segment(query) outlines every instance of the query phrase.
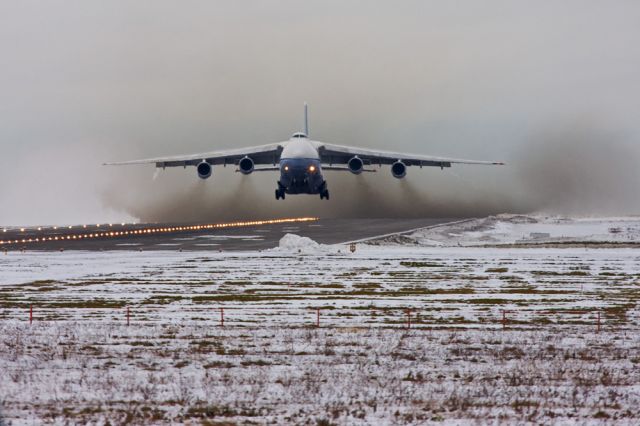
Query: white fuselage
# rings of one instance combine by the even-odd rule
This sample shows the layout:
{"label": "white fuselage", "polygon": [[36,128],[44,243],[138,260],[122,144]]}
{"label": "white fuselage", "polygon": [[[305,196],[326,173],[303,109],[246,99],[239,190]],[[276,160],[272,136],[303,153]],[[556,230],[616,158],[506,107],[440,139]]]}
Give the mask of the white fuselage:
{"label": "white fuselage", "polygon": [[314,141],[304,138],[292,138],[283,144],[284,146],[283,150],[281,154],[281,159],[312,159],[319,160],[319,154]]}
{"label": "white fuselage", "polygon": [[280,158],[280,178],[278,182],[279,188],[290,194],[318,194],[326,188],[326,184],[322,174],[320,162],[320,157],[315,142],[308,139],[300,134],[295,134],[291,139],[283,144],[283,148]]}

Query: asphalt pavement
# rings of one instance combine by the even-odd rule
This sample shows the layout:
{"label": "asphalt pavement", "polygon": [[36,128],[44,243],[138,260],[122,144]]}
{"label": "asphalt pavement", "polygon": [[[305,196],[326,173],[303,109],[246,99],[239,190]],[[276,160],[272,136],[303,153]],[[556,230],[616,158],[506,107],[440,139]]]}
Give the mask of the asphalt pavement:
{"label": "asphalt pavement", "polygon": [[245,222],[218,224],[171,224],[167,223],[83,225],[16,228],[0,228],[0,251],[33,250],[43,251],[78,250],[98,251],[103,250],[205,250],[261,250],[278,246],[279,241],[286,233],[290,233],[308,237],[319,243],[334,244],[366,239],[387,234],[403,232],[418,228],[430,226],[457,220],[454,218],[394,219],[299,219],[295,218],[264,221],[259,223]]}

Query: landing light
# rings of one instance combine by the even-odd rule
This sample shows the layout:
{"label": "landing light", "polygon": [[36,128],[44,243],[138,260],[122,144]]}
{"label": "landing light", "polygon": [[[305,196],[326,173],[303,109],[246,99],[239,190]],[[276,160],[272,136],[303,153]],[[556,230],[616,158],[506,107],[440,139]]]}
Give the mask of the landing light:
{"label": "landing light", "polygon": [[284,168],[285,171],[288,171],[289,170],[289,166],[287,165],[285,165]]}
{"label": "landing light", "polygon": [[313,165],[311,165],[310,167],[309,165],[309,170],[310,172],[314,172],[316,169],[317,168]]}

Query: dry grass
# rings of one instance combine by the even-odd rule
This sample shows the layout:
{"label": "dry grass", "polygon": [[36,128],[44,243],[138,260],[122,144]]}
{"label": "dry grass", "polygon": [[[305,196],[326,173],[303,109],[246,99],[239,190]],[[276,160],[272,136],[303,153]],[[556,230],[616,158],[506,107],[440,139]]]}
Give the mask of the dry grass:
{"label": "dry grass", "polygon": [[538,422],[586,422],[601,419],[632,423],[640,421],[636,408],[640,402],[640,394],[630,390],[640,385],[640,371],[630,355],[640,351],[636,332],[594,334],[591,328],[549,327],[542,331],[408,330],[397,329],[203,328],[189,325],[143,326],[128,327],[114,324],[54,323],[32,326],[6,323],[1,327],[0,364],[5,379],[0,384],[3,412],[8,419],[39,419],[46,422],[77,423],[109,421],[113,424],[164,424],[194,421],[209,424],[262,422],[270,418],[276,423],[321,424],[421,423],[442,420]]}

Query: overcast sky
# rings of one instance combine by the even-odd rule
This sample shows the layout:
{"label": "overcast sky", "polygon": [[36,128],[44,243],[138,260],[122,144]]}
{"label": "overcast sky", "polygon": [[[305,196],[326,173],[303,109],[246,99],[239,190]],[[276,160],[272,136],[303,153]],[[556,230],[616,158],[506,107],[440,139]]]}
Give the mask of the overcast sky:
{"label": "overcast sky", "polygon": [[[639,214],[640,76],[640,2],[634,1],[349,1],[0,1],[0,224],[71,223],[116,220],[197,220],[318,214],[325,216],[392,215],[444,215],[467,216],[508,211],[543,211],[577,214]],[[331,202],[302,196],[276,202],[273,196],[277,175],[243,176],[216,167],[212,178],[200,183],[193,168],[164,171],[155,180],[153,167],[105,168],[102,162],[213,150],[282,141],[302,127],[302,102],[309,101],[311,136],[318,140],[425,154],[508,161],[504,168],[459,167],[443,171],[410,169],[405,182],[395,181],[388,172],[359,176],[328,174]]]}

